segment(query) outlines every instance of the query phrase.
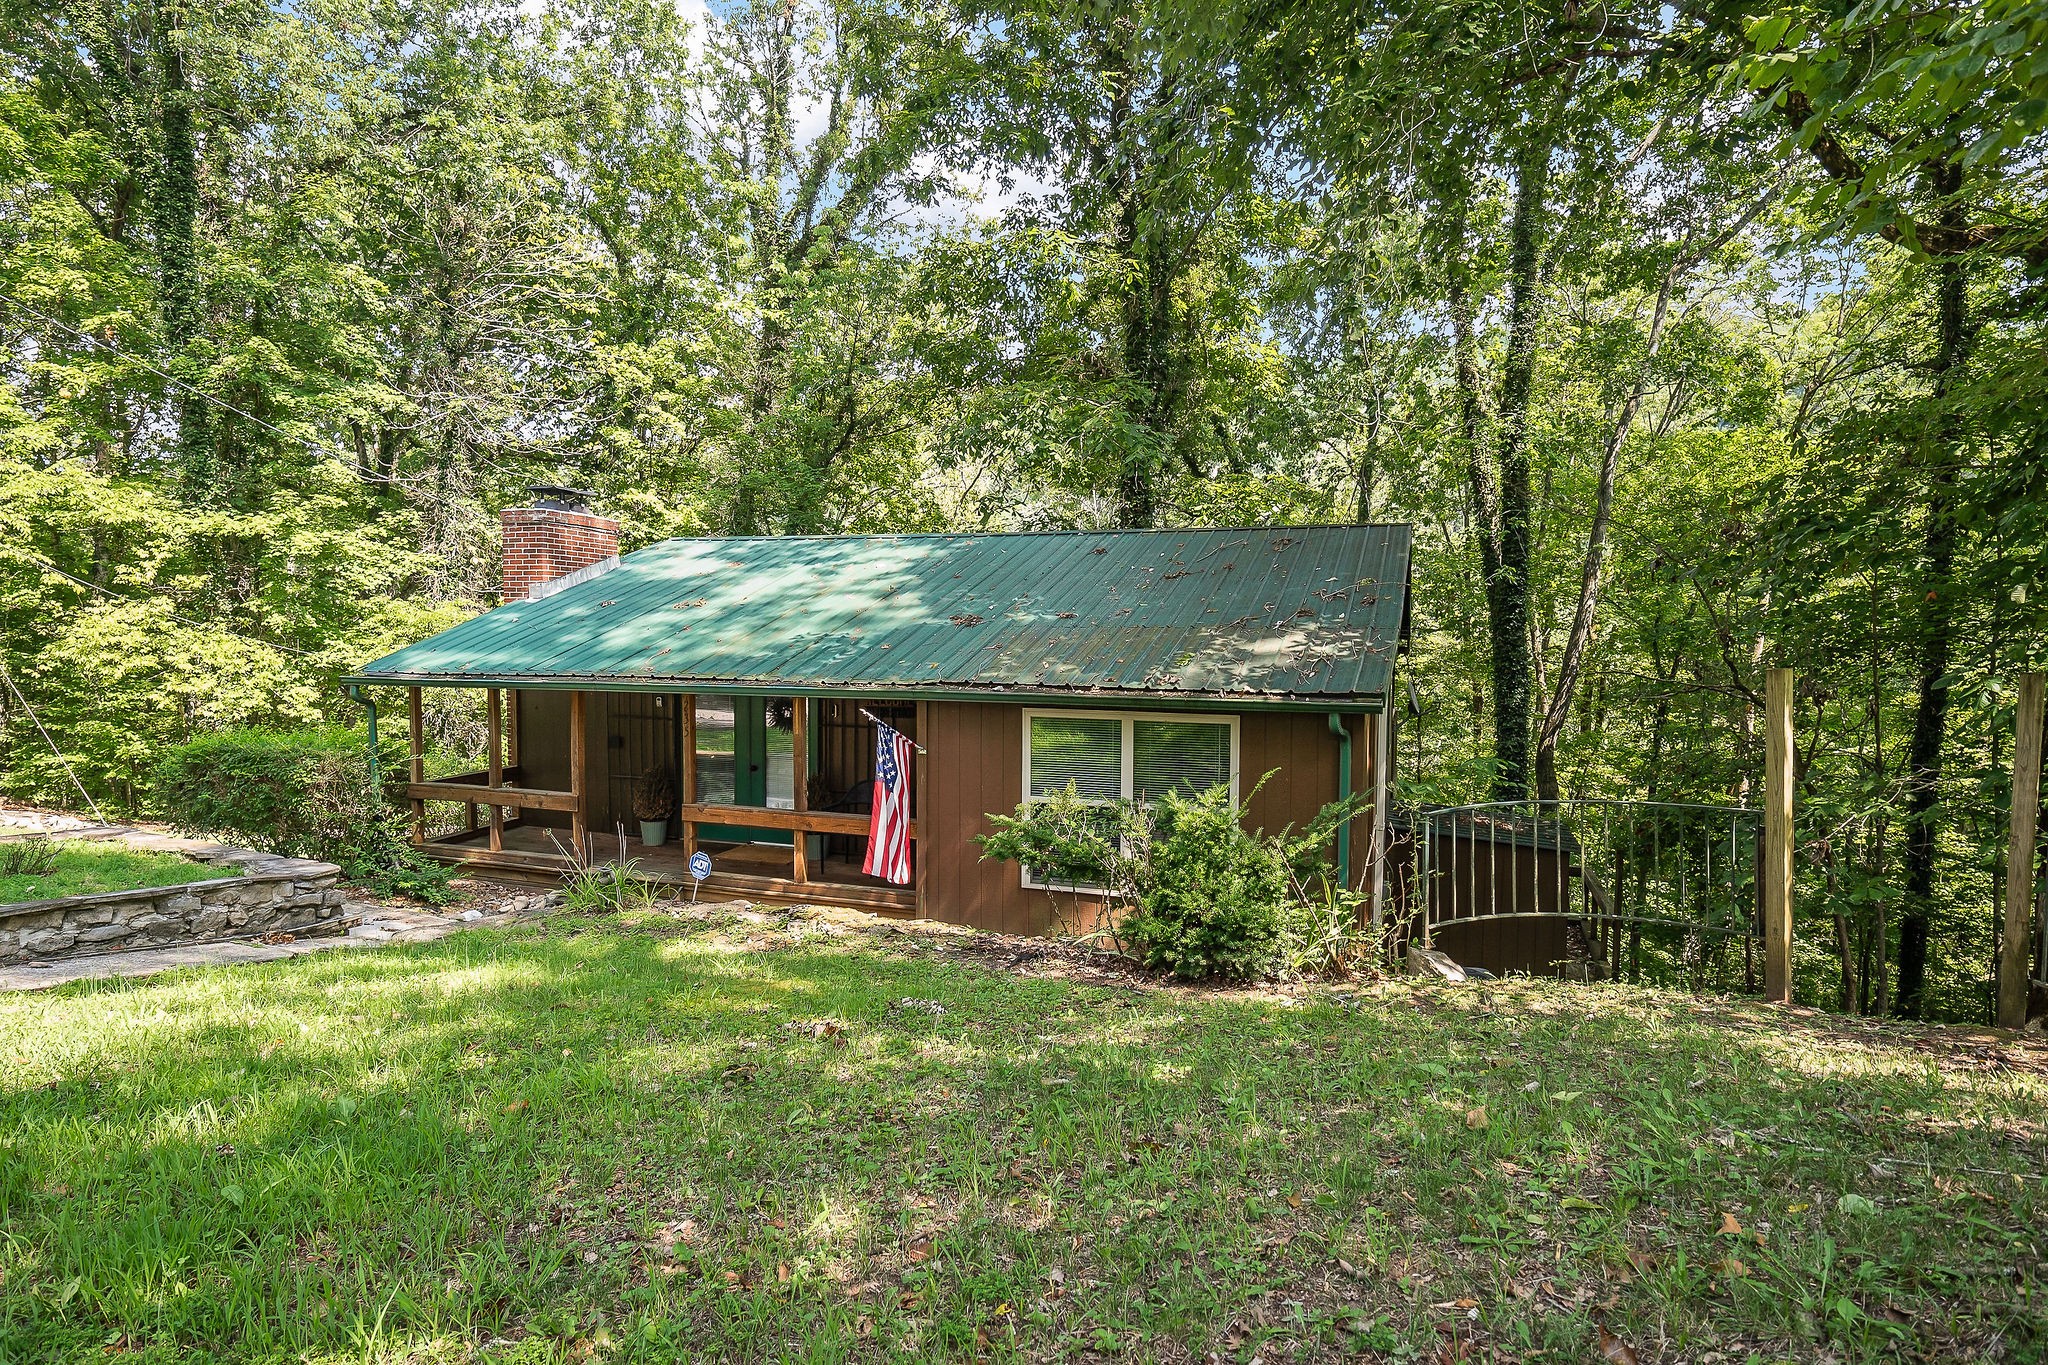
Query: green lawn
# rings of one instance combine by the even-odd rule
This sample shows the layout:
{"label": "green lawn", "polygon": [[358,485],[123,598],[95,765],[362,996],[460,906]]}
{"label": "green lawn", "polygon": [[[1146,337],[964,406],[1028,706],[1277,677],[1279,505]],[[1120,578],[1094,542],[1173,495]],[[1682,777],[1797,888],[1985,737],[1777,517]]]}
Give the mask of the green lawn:
{"label": "green lawn", "polygon": [[42,900],[77,895],[173,885],[240,875],[240,869],[215,867],[174,855],[134,851],[122,845],[73,840],[55,842],[55,869],[46,873],[0,874],[0,904]]}
{"label": "green lawn", "polygon": [[1189,992],[1008,970],[1013,949],[945,935],[837,936],[813,923],[711,930],[654,913],[634,929],[571,919],[397,947],[0,998],[0,1360],[16,1361],[1083,1360],[1599,1360],[1598,1323],[1645,1361],[2042,1359],[2048,1053],[1964,1035],[1846,1029],[1818,1017],[1613,987],[1384,988],[1356,999]]}

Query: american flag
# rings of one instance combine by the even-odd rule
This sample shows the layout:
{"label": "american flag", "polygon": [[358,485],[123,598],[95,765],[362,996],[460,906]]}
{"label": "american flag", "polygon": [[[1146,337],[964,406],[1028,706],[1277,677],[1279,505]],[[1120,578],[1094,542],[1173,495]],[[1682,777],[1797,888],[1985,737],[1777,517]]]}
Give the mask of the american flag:
{"label": "american flag", "polygon": [[910,819],[909,769],[913,745],[905,736],[889,725],[877,721],[876,771],[867,854],[862,871],[896,885],[907,885],[912,881],[908,831]]}

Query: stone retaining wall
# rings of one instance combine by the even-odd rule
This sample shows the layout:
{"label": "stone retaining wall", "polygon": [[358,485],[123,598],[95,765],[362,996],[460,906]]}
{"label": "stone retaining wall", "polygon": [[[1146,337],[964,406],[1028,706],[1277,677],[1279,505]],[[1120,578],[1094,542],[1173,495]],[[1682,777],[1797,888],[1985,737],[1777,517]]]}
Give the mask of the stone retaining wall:
{"label": "stone retaining wall", "polygon": [[243,874],[165,887],[100,893],[0,906],[0,963],[33,963],[131,949],[149,949],[318,929],[340,917],[343,899],[336,865],[139,832],[108,831],[129,847],[147,851],[175,853],[224,867],[240,866]]}

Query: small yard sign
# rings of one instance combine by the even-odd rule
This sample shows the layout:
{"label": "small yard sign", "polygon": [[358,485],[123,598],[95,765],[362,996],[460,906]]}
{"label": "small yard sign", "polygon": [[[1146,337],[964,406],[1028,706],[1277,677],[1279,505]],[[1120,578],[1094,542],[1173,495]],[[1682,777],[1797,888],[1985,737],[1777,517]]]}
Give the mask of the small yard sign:
{"label": "small yard sign", "polygon": [[698,891],[702,882],[710,876],[712,871],[712,858],[705,852],[699,849],[689,858],[688,869],[693,879],[692,894],[692,902],[696,902]]}

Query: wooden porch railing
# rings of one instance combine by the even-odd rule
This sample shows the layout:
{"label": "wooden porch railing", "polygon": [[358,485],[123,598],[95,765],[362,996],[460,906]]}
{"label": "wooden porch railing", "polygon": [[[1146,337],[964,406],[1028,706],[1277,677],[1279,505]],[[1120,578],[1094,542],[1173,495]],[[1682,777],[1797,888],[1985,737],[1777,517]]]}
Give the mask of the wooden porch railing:
{"label": "wooden porch railing", "polygon": [[[500,689],[487,689],[489,754],[486,768],[430,781],[424,776],[424,728],[420,687],[409,688],[411,771],[405,794],[411,803],[413,843],[426,844],[425,803],[431,800],[465,803],[469,832],[478,830],[478,808],[489,809],[489,849],[503,853],[504,810],[539,810],[569,813],[574,847],[588,847],[589,790],[586,692],[570,692],[569,790],[524,786],[518,753],[517,691],[508,706]],[[809,704],[794,707],[792,730],[793,809],[697,802],[696,697],[685,693],[676,697],[680,737],[680,802],[676,811],[684,857],[696,853],[699,825],[792,831],[792,882],[800,884],[811,881],[805,834],[867,835],[871,825],[868,815],[809,810]],[[911,820],[907,837],[919,840],[919,821]],[[923,763],[917,765],[918,795],[923,795]],[[917,857],[921,897],[925,857]],[[534,854],[538,857],[558,860],[558,855]],[[918,704],[920,723],[926,708]]]}
{"label": "wooden porch railing", "polygon": [[426,844],[425,803],[431,799],[465,803],[469,831],[478,829],[478,807],[489,808],[490,850],[503,851],[504,810],[538,809],[569,812],[578,846],[583,845],[587,831],[587,792],[584,694],[574,693],[571,700],[571,787],[568,791],[520,786],[517,691],[511,693],[511,706],[506,706],[504,689],[487,688],[488,748],[487,769],[429,781],[425,779],[422,689],[409,687],[410,777],[406,791],[412,810],[412,840],[415,845]]}
{"label": "wooden porch railing", "polygon": [[[703,803],[692,803],[678,808],[685,829],[695,824],[713,824],[750,828],[785,830],[817,834],[841,834],[863,836],[869,832],[871,818],[866,815]],[[910,821],[909,834],[912,839],[917,838],[917,822]]]}
{"label": "wooden porch railing", "polygon": [[504,769],[505,782],[491,783],[485,773],[462,774],[425,782],[408,783],[407,796],[421,800],[446,800],[515,809],[539,809],[569,812],[578,808],[579,800],[575,792],[521,786],[517,782],[518,768]]}

